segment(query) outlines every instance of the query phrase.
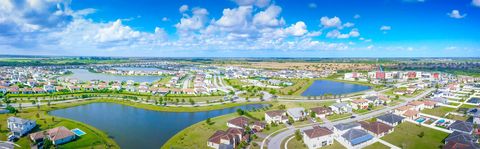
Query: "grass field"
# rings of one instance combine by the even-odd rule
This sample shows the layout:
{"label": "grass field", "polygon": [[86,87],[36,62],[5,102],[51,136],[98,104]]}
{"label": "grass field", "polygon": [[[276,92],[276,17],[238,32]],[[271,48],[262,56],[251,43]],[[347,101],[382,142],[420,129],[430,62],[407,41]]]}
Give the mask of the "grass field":
{"label": "grass field", "polygon": [[[418,149],[435,148],[439,148],[445,143],[441,142],[449,135],[447,133],[429,128],[416,125],[408,122],[405,122],[397,126],[396,125],[394,132],[383,137],[381,139],[401,148],[408,149]],[[418,135],[422,132],[424,132],[424,137],[419,137]]]}
{"label": "grass field", "polygon": [[421,111],[423,113],[432,115],[436,116],[443,117],[449,112],[452,112],[456,110],[455,108],[446,107],[440,106],[442,107],[438,107],[431,109],[425,109]]}
{"label": "grass field", "polygon": [[389,147],[379,142],[376,142],[372,144],[362,149],[391,149]]}

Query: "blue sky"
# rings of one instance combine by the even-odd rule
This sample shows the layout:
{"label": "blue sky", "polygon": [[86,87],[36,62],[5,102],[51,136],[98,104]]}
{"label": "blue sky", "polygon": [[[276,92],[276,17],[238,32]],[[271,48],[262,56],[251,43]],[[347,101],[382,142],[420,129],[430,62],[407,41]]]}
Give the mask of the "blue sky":
{"label": "blue sky", "polygon": [[480,0],[307,0],[157,0],[47,0],[2,0],[0,4],[0,54],[23,54],[89,56],[144,56],[167,57],[452,57],[480,57]]}

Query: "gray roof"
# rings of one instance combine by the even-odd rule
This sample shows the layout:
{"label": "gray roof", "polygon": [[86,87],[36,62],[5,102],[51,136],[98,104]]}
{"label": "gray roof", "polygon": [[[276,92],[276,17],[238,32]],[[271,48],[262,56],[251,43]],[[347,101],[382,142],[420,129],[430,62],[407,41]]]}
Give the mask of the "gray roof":
{"label": "gray roof", "polygon": [[9,117],[8,120],[8,122],[20,124],[25,124],[29,122],[36,122],[32,120],[24,119],[16,117]]}
{"label": "gray roof", "polygon": [[452,141],[462,143],[466,143],[474,141],[474,138],[469,134],[464,133],[456,131],[455,131],[449,135],[445,140],[445,142],[449,142]]}
{"label": "gray roof", "polygon": [[306,110],[303,108],[289,108],[291,109],[287,109],[287,113],[291,114],[290,116],[298,118],[298,117],[302,117],[303,116],[303,112]]}
{"label": "gray roof", "polygon": [[382,115],[377,117],[377,119],[379,119],[388,123],[394,124],[393,123],[401,122],[404,118],[404,117],[397,115],[389,113],[389,114]]}
{"label": "gray roof", "polygon": [[347,103],[336,103],[331,106],[334,106],[338,108],[345,107],[345,106],[349,107]]}
{"label": "gray roof", "polygon": [[234,149],[233,146],[234,145],[226,144],[220,144],[219,147],[219,149]]}
{"label": "gray roof", "polygon": [[369,140],[373,138],[373,136],[365,131],[360,129],[351,129],[341,136],[344,138],[348,141],[353,145],[355,145],[360,144]]}
{"label": "gray roof", "polygon": [[480,117],[480,108],[471,108],[467,110],[467,114],[473,116]]}
{"label": "gray roof", "polygon": [[352,122],[350,123],[343,123],[335,125],[334,126],[336,129],[341,130],[345,130],[360,126],[362,126],[358,123],[356,122]]}
{"label": "gray roof", "polygon": [[457,120],[448,127],[450,129],[452,129],[465,132],[471,132],[473,129],[473,123],[470,122],[460,121]]}
{"label": "gray roof", "polygon": [[376,96],[371,96],[364,98],[368,100],[370,101],[374,101],[380,99]]}

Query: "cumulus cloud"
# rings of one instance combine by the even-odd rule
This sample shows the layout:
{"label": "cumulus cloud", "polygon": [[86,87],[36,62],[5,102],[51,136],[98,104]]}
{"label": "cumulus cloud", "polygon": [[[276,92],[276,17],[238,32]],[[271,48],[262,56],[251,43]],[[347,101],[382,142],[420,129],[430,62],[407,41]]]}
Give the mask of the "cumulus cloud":
{"label": "cumulus cloud", "polygon": [[283,18],[278,19],[279,15],[282,10],[281,7],[275,5],[271,5],[264,11],[262,11],[256,14],[255,15],[253,19],[253,24],[258,26],[261,27],[275,27],[282,26],[286,23],[285,22]]}
{"label": "cumulus cloud", "polygon": [[119,19],[107,26],[98,30],[98,32],[95,37],[94,37],[96,41],[101,42],[109,42],[113,41],[126,40],[132,38],[137,38],[140,36],[140,32],[132,30],[129,26],[126,26],[122,25],[122,21]]}
{"label": "cumulus cloud", "polygon": [[192,10],[192,16],[185,14],[184,17],[179,20],[181,21],[174,26],[180,31],[198,30],[204,27],[204,26],[207,21],[208,12],[206,9],[202,8],[196,8]]}
{"label": "cumulus cloud", "polygon": [[189,10],[189,6],[187,5],[183,5],[179,8],[179,12],[182,13],[183,13]]}
{"label": "cumulus cloud", "polygon": [[251,16],[253,8],[250,6],[240,6],[240,7],[232,9],[224,9],[223,14],[223,15],[220,19],[215,22],[216,25],[227,29],[236,29],[246,27],[248,26],[248,20]]}
{"label": "cumulus cloud", "polygon": [[306,34],[308,32],[306,24],[302,21],[300,21],[296,23],[291,25],[291,26],[285,29],[286,32],[291,35],[296,36],[302,36]]}
{"label": "cumulus cloud", "polygon": [[310,8],[317,8],[317,4],[315,3],[309,3],[308,6]]}
{"label": "cumulus cloud", "polygon": [[336,16],[332,18],[330,18],[326,16],[325,16],[320,19],[320,21],[322,26],[326,28],[337,27],[341,27],[342,23],[340,19],[341,18],[336,17]]}
{"label": "cumulus cloud", "polygon": [[360,32],[358,31],[359,30],[355,28],[353,29],[349,32],[345,34],[341,33],[340,31],[336,29],[331,31],[326,34],[327,39],[328,38],[345,39],[353,37],[358,37],[360,36]]}
{"label": "cumulus cloud", "polygon": [[355,19],[359,19],[361,16],[358,14],[356,14],[352,17]]}
{"label": "cumulus cloud", "polygon": [[462,18],[466,17],[467,14],[462,14],[457,10],[453,10],[449,13],[447,13],[448,16],[452,18],[458,19],[462,19]]}

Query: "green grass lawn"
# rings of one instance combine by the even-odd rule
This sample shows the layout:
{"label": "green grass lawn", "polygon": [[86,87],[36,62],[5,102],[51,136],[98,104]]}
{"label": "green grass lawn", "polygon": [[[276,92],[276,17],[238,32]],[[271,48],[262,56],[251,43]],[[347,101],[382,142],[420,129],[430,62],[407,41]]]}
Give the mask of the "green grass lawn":
{"label": "green grass lawn", "polygon": [[325,117],[329,120],[338,120],[348,118],[353,114],[350,113],[346,113],[342,114],[335,114],[328,116]]}
{"label": "green grass lawn", "polygon": [[432,115],[442,117],[444,117],[446,113],[455,111],[457,109],[448,107],[444,107],[440,106],[442,107],[438,107],[431,109],[425,109],[421,111],[423,113]]}
{"label": "green grass lawn", "polygon": [[345,147],[338,142],[336,141],[334,141],[334,143],[328,146],[322,147],[322,149],[347,149]]}
{"label": "green grass lawn", "polygon": [[[308,148],[303,142],[303,138],[302,140],[298,140],[295,138],[294,138],[290,140],[287,145],[288,149],[308,149]],[[281,147],[281,149],[285,149],[284,144],[285,144],[287,139],[283,140]],[[286,137],[289,138],[291,137]]]}
{"label": "green grass lawn", "polygon": [[391,148],[379,142],[376,142],[372,144],[362,149],[389,149]]}
{"label": "green grass lawn", "polygon": [[461,116],[450,114],[446,116],[446,118],[454,120],[466,121],[468,118],[467,116]]}
{"label": "green grass lawn", "polygon": [[[447,133],[429,128],[416,125],[408,122],[405,122],[397,126],[396,125],[394,132],[383,137],[381,139],[401,148],[408,149],[418,149],[435,148],[439,148],[445,143],[441,142],[449,135]],[[424,137],[419,137],[418,135],[422,132],[424,132]]]}
{"label": "green grass lawn", "polygon": [[467,108],[467,109],[471,108],[475,108],[477,106],[473,105],[463,104],[459,107],[462,108]]}
{"label": "green grass lawn", "polygon": [[449,105],[456,106],[457,106],[461,103],[458,103],[450,102]]}

